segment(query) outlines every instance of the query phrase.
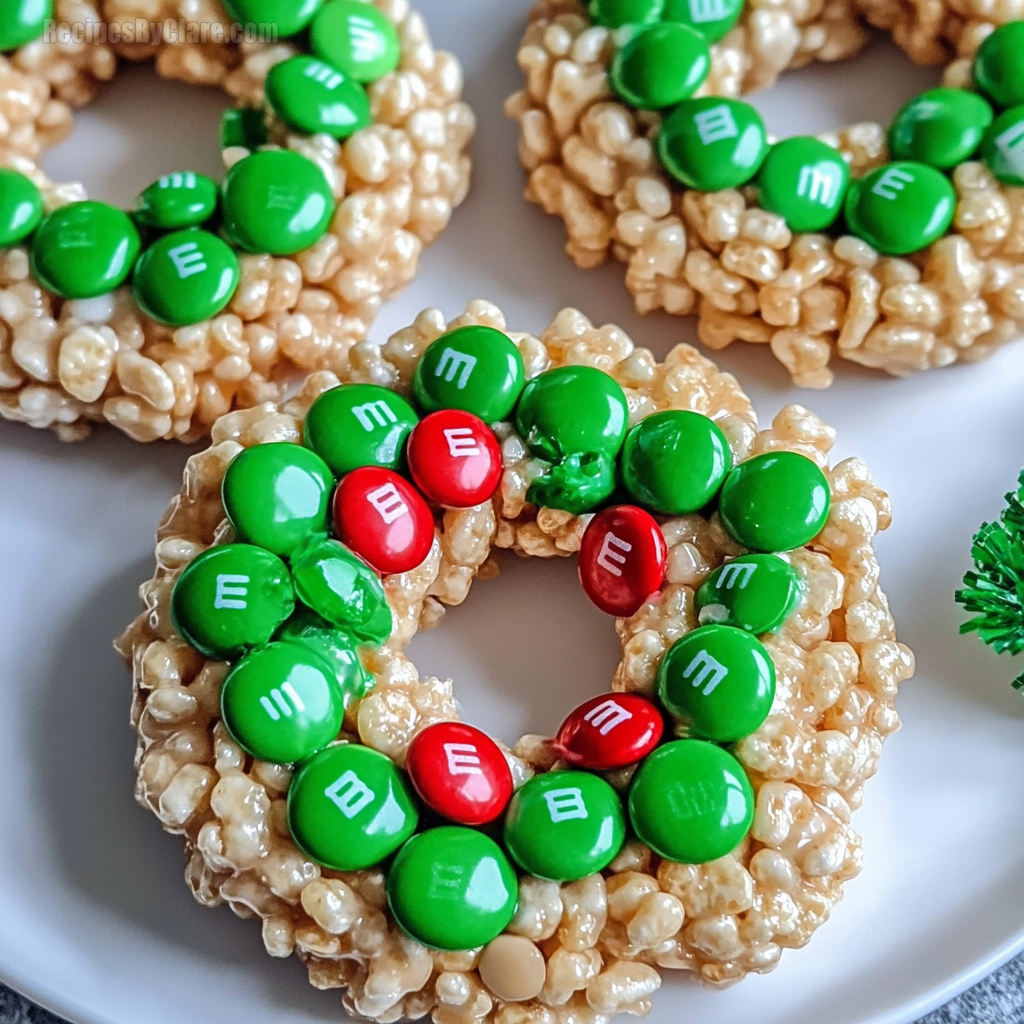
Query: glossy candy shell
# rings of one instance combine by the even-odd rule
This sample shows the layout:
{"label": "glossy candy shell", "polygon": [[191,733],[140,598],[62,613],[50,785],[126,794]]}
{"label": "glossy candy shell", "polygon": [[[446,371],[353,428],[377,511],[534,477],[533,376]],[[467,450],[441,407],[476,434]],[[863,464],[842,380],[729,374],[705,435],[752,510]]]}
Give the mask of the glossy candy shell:
{"label": "glossy candy shell", "polygon": [[608,614],[623,617],[632,616],[663,584],[667,556],[667,547],[660,527],[650,514],[634,506],[624,505],[607,509],[597,514],[589,523],[582,539],[578,562],[578,569],[584,592],[597,607]]}
{"label": "glossy candy shell", "polygon": [[429,506],[411,484],[393,471],[378,467],[364,467],[347,474],[336,489],[333,505],[334,526],[339,539],[384,575],[409,571],[420,565],[430,552],[434,537],[434,521]]}
{"label": "glossy candy shell", "polygon": [[315,58],[303,55],[293,57],[274,65],[267,76],[265,86],[267,99],[276,114],[289,126],[309,134],[323,133],[338,139],[345,139],[372,123],[369,98],[361,85],[333,67]]}
{"label": "glossy candy shell", "polygon": [[695,600],[701,624],[719,623],[743,629],[756,635],[776,631],[799,603],[801,592],[800,578],[791,564],[776,554],[746,554],[731,560],[711,573],[697,593]]}
{"label": "glossy candy shell", "polygon": [[42,220],[44,209],[43,198],[37,186],[28,178],[19,172],[9,168],[0,168],[0,247],[9,247],[22,241],[32,233]]}
{"label": "glossy candy shell", "polygon": [[502,474],[502,457],[500,445],[491,429],[475,415],[459,410],[441,410],[425,417],[412,432],[408,444],[407,455],[410,472],[416,485],[427,498],[445,507],[460,509],[473,507],[489,500],[498,488]]}
{"label": "glossy candy shell", "polygon": [[659,110],[673,105],[691,96],[707,78],[711,67],[711,57],[707,42],[701,34],[686,25],[668,22],[649,26],[639,31],[617,50],[609,69],[609,80],[615,93],[631,106],[644,110]]}
{"label": "glossy candy shell", "polygon": [[615,693],[595,697],[574,710],[562,724],[555,738],[555,746],[561,758],[575,767],[591,771],[613,771],[642,761],[660,742],[664,729],[664,721],[660,710],[652,702],[637,694]]}
{"label": "glossy candy shell", "polygon": [[512,775],[504,755],[493,739],[478,729],[460,722],[441,722],[427,727],[417,734],[408,750],[406,765],[412,784],[425,804],[447,819],[468,826],[480,826],[496,820],[506,809],[513,792]]}
{"label": "glossy candy shell", "polygon": [[136,221],[155,230],[178,230],[203,224],[213,216],[217,209],[219,201],[219,188],[213,180],[201,174],[189,171],[182,171],[163,176],[146,188],[137,198],[134,211]]}
{"label": "glossy candy shell", "polygon": [[368,83],[378,80],[396,69],[400,59],[400,43],[395,25],[376,7],[361,0],[328,0],[313,20],[310,31],[310,46],[316,56],[337,69],[355,82]]}

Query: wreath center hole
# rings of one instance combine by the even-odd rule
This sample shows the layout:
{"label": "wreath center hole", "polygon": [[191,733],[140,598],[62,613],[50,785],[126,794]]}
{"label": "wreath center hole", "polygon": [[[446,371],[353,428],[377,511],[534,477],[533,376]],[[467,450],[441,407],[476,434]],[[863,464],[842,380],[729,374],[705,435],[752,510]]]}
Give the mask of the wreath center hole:
{"label": "wreath center hole", "polygon": [[221,181],[223,170],[219,146],[220,119],[231,101],[221,89],[191,85],[159,77],[151,64],[130,64],[123,61],[113,82],[104,84],[93,103],[75,113],[75,129],[65,140],[46,151],[41,161],[45,172],[56,182],[84,182],[89,197],[130,209],[138,193],[159,177],[177,170],[194,170]]}
{"label": "wreath center hole", "polygon": [[449,609],[438,628],[418,633],[407,650],[422,676],[453,677],[455,694],[465,720],[511,745],[526,732],[553,735],[569,712],[589,698],[608,691],[621,654],[612,618],[597,610],[585,596],[578,577],[575,558],[521,558],[502,551],[497,554],[501,572],[494,580],[475,581],[465,604]]}

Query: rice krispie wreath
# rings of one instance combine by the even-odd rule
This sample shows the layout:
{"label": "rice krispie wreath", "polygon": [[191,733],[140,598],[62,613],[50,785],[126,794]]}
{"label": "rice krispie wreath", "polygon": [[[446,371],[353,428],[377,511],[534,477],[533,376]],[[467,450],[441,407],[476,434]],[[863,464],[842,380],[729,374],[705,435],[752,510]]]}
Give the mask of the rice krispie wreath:
{"label": "rice krispie wreath", "polygon": [[[413,278],[421,250],[439,235],[468,190],[470,163],[465,151],[474,130],[473,112],[461,101],[462,69],[453,55],[433,50],[423,18],[402,0],[224,0],[5,0],[0,6],[0,280],[0,417],[54,430],[66,441],[85,437],[92,423],[106,421],[138,440],[197,440],[228,411],[280,400],[289,377],[314,370],[359,374],[366,358],[362,345],[381,303]],[[51,183],[38,165],[41,153],[72,130],[71,108],[87,104],[121,60],[154,60],[160,76],[224,89],[235,105],[224,117],[220,142],[226,175],[223,185],[177,168],[144,191],[130,214],[87,199],[82,185]]]}
{"label": "rice krispie wreath", "polygon": [[[525,197],[566,222],[568,255],[582,268],[595,268],[611,256],[627,265],[625,280],[638,310],[698,315],[698,338],[714,350],[738,340],[768,345],[800,386],[829,387],[833,354],[896,375],[985,357],[1024,330],[1024,20],[1024,4],[947,0],[925,5],[897,0],[782,0],[592,0],[537,0],[517,56],[528,85],[507,100],[506,112],[520,124],[520,157],[529,177]],[[815,137],[794,137],[771,144],[756,109],[732,97],[770,86],[784,69],[850,57],[868,41],[867,26],[886,30],[917,64],[945,64],[944,86],[910,100],[888,129],[868,122]]]}
{"label": "rice krispie wreath", "polygon": [[[850,823],[888,735],[897,729],[896,688],[913,673],[913,654],[896,639],[871,541],[890,521],[890,503],[858,458],[827,465],[835,432],[802,407],[787,406],[763,432],[735,379],[683,344],[660,363],[615,326],[595,327],[578,311],[565,309],[539,337],[508,331],[497,308],[477,301],[450,324],[434,309],[388,339],[344,385],[332,371],[314,373],[291,401],[232,412],[214,423],[211,448],[190,458],[182,488],[159,526],[156,575],[139,590],[145,609],[118,643],[133,671],[138,800],[186,843],[186,882],[200,902],[259,919],[268,953],[302,958],[316,987],[340,990],[346,1011],[382,1022],[431,1016],[437,1024],[604,1022],[619,1012],[646,1014],[664,969],[682,969],[715,986],[773,969],[784,949],[804,946],[861,867],[861,842]],[[554,739],[525,735],[510,750],[459,720],[452,679],[422,678],[402,649],[467,597],[473,579],[497,574],[496,549],[534,558],[577,555],[582,583],[596,604],[614,615],[623,653],[608,693],[572,712]],[[566,479],[595,480],[583,509],[578,499]]]}

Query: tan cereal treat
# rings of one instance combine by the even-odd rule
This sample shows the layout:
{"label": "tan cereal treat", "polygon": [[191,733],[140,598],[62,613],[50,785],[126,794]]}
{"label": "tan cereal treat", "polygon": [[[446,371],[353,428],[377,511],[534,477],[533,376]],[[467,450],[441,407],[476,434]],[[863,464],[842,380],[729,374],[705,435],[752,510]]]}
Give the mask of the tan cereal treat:
{"label": "tan cereal treat", "polygon": [[[145,609],[117,643],[133,672],[137,799],[185,843],[187,882],[199,902],[260,920],[266,951],[275,957],[300,956],[315,987],[339,990],[339,1010],[384,1023],[429,1016],[436,1024],[605,1023],[619,1013],[646,1014],[665,970],[682,970],[715,987],[774,969],[784,949],[805,946],[860,869],[863,850],[850,821],[878,764],[884,740],[900,726],[894,702],[899,684],[914,673],[914,655],[897,640],[872,545],[875,533],[890,526],[890,501],[856,457],[829,465],[835,432],[802,406],[787,406],[762,431],[737,381],[689,346],[676,346],[661,363],[615,326],[596,327],[579,311],[566,309],[538,336],[510,331],[496,306],[478,300],[453,322],[431,309],[380,346],[364,345],[364,371],[408,396],[414,367],[428,345],[451,329],[476,323],[502,330],[522,354],[528,378],[567,364],[595,367],[614,377],[626,394],[631,425],[660,410],[694,410],[720,426],[737,463],[764,452],[795,451],[821,467],[831,491],[831,512],[818,537],[788,555],[802,582],[802,600],[775,634],[762,637],[778,674],[775,700],[762,726],[735,748],[757,797],[752,829],[736,850],[708,864],[673,863],[631,838],[604,871],[564,884],[522,875],[516,912],[504,935],[484,948],[447,952],[429,949],[400,930],[387,906],[384,870],[334,871],[315,864],[292,840],[285,805],[293,769],[253,759],[234,741],[221,718],[220,691],[229,666],[204,658],[177,633],[168,611],[175,581],[196,555],[234,539],[221,502],[221,479],[239,452],[270,441],[300,442],[310,405],[341,379],[329,370],[313,374],[293,400],[229,413],[213,425],[211,448],[190,458],[183,485],[158,527],[155,575],[139,589]],[[497,548],[538,557],[572,556],[591,518],[529,504],[526,483],[537,471],[511,422],[494,428],[502,442],[504,476],[493,500],[469,509],[436,511],[434,542],[421,566],[383,579],[393,626],[385,645],[360,649],[373,688],[347,708],[339,741],[367,745],[404,766],[411,742],[426,726],[458,719],[453,679],[423,678],[402,650],[419,629],[438,626],[447,608],[465,601],[474,578],[498,574]],[[715,568],[741,551],[717,517],[695,515],[658,518],[669,550],[665,586],[630,618],[615,621],[623,656],[610,675],[615,692],[649,694],[664,650],[698,625],[695,591]],[[504,752],[516,787],[562,763],[548,740],[531,734]],[[630,784],[627,770],[607,777],[621,791]]]}
{"label": "tan cereal treat", "polygon": [[[617,98],[608,76],[617,41],[616,31],[593,24],[582,0],[536,0],[517,56],[527,86],[507,99],[506,113],[520,124],[519,156],[528,175],[525,197],[565,221],[568,255],[583,269],[599,266],[610,256],[626,265],[625,282],[640,313],[657,310],[698,317],[698,338],[711,349],[720,349],[737,340],[768,345],[799,386],[830,387],[833,354],[896,375],[983,358],[1020,335],[1024,324],[1024,190],[999,181],[984,162],[967,161],[952,170],[955,210],[949,234],[906,256],[885,255],[857,236],[793,233],[782,216],[760,208],[754,185],[713,192],[686,189],[666,171],[655,152],[662,115],[632,108]],[[969,88],[974,55],[995,27],[1024,18],[1021,0],[994,5],[978,0],[945,0],[928,6],[893,0],[834,0],[769,3],[751,0],[735,27],[711,46],[710,74],[694,95],[733,97],[770,86],[785,69],[848,57],[865,45],[868,26],[885,29],[917,64],[945,64],[944,85]],[[839,150],[857,179],[890,160],[884,126],[864,122],[817,137]]]}
{"label": "tan cereal treat", "polygon": [[[372,123],[341,142],[328,134],[298,134],[266,108],[267,145],[302,153],[323,169],[337,208],[321,240],[292,257],[240,254],[240,282],[229,305],[211,319],[182,327],[163,326],[141,312],[128,285],[94,299],[64,300],[40,286],[30,267],[27,243],[0,251],[0,417],[56,431],[64,441],[85,438],[93,423],[108,422],[138,441],[200,439],[226,412],[281,401],[287,380],[320,369],[348,377],[360,373],[357,351],[383,302],[413,279],[422,248],[436,239],[467,192],[471,166],[466,150],[475,128],[472,110],[460,99],[464,76],[455,56],[433,49],[423,17],[404,0],[372,0],[397,31],[401,54],[397,69],[368,86]],[[37,164],[43,151],[72,131],[72,108],[87,104],[123,61],[153,60],[160,76],[223,88],[237,107],[263,107],[263,83],[272,68],[298,53],[295,40],[261,41],[258,35],[233,41],[231,20],[218,0],[56,0],[56,23],[45,35],[0,58],[0,165],[22,172],[42,189],[46,211],[87,198],[81,183],[51,183]],[[250,152],[233,145],[221,153],[226,171]]]}

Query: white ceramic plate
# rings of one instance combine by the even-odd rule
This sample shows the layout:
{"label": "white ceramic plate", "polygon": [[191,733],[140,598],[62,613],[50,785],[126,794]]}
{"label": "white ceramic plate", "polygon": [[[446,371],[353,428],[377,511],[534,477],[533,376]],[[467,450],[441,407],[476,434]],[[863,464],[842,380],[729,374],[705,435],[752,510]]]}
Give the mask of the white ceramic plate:
{"label": "white ceramic plate", "polygon": [[[80,1024],[310,1023],[341,1018],[339,998],[308,988],[300,965],[266,958],[255,925],[194,904],[183,883],[180,845],[133,803],[128,678],[109,642],[137,611],[135,587],[151,573],[153,527],[180,480],[187,450],[169,445],[142,447],[106,431],[82,446],[64,447],[48,434],[2,424],[0,453],[0,978]],[[917,651],[920,670],[899,701],[906,728],[890,742],[856,823],[863,833],[867,865],[832,918],[806,950],[786,952],[778,970],[721,993],[670,980],[655,999],[654,1024],[696,1019],[721,1024],[902,1024],[914,1020],[1024,946],[1024,799],[1024,707],[1007,686],[1016,669],[955,631],[962,618],[951,595],[968,563],[970,535],[982,519],[996,514],[1024,459],[1024,345],[981,365],[930,373],[902,383],[841,365],[838,384],[827,393],[796,392],[767,352],[745,347],[722,353],[719,360],[741,377],[765,421],[791,400],[808,404],[840,429],[837,456],[862,455],[894,498],[895,524],[879,543],[883,576],[903,639]],[[562,305],[581,305],[595,320],[618,322],[659,354],[694,335],[687,320],[633,314],[617,267],[579,273],[563,255],[562,226],[522,202],[515,127],[501,116],[502,99],[520,84],[513,54],[527,6],[505,0],[425,0],[436,40],[460,53],[480,124],[474,192],[408,291],[383,311],[380,334],[406,324],[422,306],[437,305],[453,316],[474,296],[498,301],[517,329],[540,330]],[[439,630],[417,639],[411,651],[425,670],[453,675],[470,718],[509,740],[528,729],[551,731],[574,703],[607,687],[616,656],[611,622],[585,604],[571,564],[511,563],[505,576],[480,586]],[[109,90],[47,163],[55,176],[84,178],[98,197],[125,203],[157,174],[186,166],[215,172],[218,95],[157,84],[146,71],[131,71]],[[776,134],[815,130],[870,117],[885,119],[908,97],[936,79],[883,44],[848,66],[799,72],[759,101]]]}

